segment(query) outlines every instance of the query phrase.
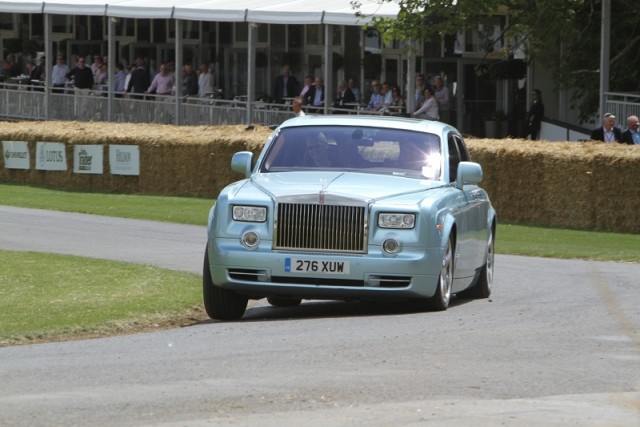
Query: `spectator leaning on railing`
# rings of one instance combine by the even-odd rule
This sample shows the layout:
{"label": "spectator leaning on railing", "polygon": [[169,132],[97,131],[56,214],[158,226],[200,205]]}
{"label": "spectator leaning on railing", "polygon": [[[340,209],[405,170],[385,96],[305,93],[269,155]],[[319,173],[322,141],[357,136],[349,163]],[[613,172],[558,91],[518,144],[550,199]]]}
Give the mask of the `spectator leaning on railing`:
{"label": "spectator leaning on railing", "polygon": [[74,80],[74,86],[79,89],[92,89],[94,76],[90,68],[85,66],[85,59],[82,57],[80,57],[77,62],[77,66],[67,73],[65,77],[70,80]]}
{"label": "spectator leaning on railing", "polygon": [[[66,76],[70,71],[68,66],[65,62],[65,58],[61,55],[57,55],[56,60],[56,64],[52,68],[52,84],[53,88],[63,88],[65,87],[68,80]],[[59,92],[59,89],[57,91],[54,89],[54,92]]]}

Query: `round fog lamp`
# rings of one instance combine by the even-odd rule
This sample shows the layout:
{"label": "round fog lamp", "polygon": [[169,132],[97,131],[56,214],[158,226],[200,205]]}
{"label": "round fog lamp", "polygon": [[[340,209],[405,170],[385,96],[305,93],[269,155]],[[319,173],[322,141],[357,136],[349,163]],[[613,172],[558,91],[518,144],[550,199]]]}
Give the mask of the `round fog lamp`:
{"label": "round fog lamp", "polygon": [[244,246],[250,249],[251,249],[255,248],[258,244],[260,240],[258,236],[255,232],[246,232],[242,237],[242,242]]}
{"label": "round fog lamp", "polygon": [[394,254],[398,252],[400,248],[400,245],[398,241],[394,239],[388,239],[384,241],[382,246],[384,251],[389,254]]}

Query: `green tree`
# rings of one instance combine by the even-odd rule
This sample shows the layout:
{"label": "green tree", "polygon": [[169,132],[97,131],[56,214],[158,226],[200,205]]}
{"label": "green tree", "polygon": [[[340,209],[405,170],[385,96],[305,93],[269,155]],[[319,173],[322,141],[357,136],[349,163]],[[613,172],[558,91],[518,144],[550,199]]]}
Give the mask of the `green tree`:
{"label": "green tree", "polygon": [[[433,42],[464,29],[471,29],[488,16],[507,15],[506,25],[500,37],[509,40],[510,49],[517,49],[519,43],[524,44],[529,59],[552,71],[558,89],[570,89],[572,105],[580,111],[580,118],[585,121],[597,112],[599,101],[599,74],[602,0],[377,0],[383,2],[395,2],[399,4],[400,10],[396,19],[374,17],[372,25],[382,34],[385,40],[421,40],[425,42]],[[615,92],[636,92],[640,91],[640,7],[638,0],[612,0],[611,12],[610,75],[610,91]],[[358,14],[359,1],[351,1]]]}

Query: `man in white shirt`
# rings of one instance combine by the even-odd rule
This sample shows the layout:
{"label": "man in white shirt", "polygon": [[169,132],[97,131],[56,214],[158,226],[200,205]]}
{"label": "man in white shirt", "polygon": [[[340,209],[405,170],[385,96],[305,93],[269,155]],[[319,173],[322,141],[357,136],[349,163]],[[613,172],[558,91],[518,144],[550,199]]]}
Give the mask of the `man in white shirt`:
{"label": "man in white shirt", "polygon": [[592,131],[590,136],[592,140],[597,141],[602,141],[606,143],[621,142],[622,140],[622,133],[620,129],[615,126],[616,117],[611,113],[606,113],[603,117],[602,122],[602,126],[597,128]]}
{"label": "man in white shirt", "polygon": [[[52,88],[64,88],[67,82],[66,74],[69,73],[70,70],[68,66],[65,62],[65,57],[59,54],[56,58],[56,63],[52,69]],[[58,90],[54,89],[53,92],[59,93],[63,91],[59,89]]]}
{"label": "man in white shirt", "polygon": [[198,85],[198,97],[202,98],[210,96],[214,92],[213,85],[213,73],[211,68],[206,64],[201,64],[199,68]]}

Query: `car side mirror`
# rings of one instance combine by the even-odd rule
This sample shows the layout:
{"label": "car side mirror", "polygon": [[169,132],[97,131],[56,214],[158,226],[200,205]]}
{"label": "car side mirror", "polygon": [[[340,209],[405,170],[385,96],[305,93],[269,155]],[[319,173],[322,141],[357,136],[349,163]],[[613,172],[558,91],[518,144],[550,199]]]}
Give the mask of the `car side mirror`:
{"label": "car side mirror", "polygon": [[473,162],[461,161],[458,167],[456,180],[458,188],[462,189],[463,186],[467,184],[478,184],[483,178],[483,173],[481,165],[477,163]]}
{"label": "car side mirror", "polygon": [[238,172],[243,173],[247,177],[251,176],[252,166],[253,153],[249,151],[242,151],[234,154],[231,161],[231,166],[232,170]]}

